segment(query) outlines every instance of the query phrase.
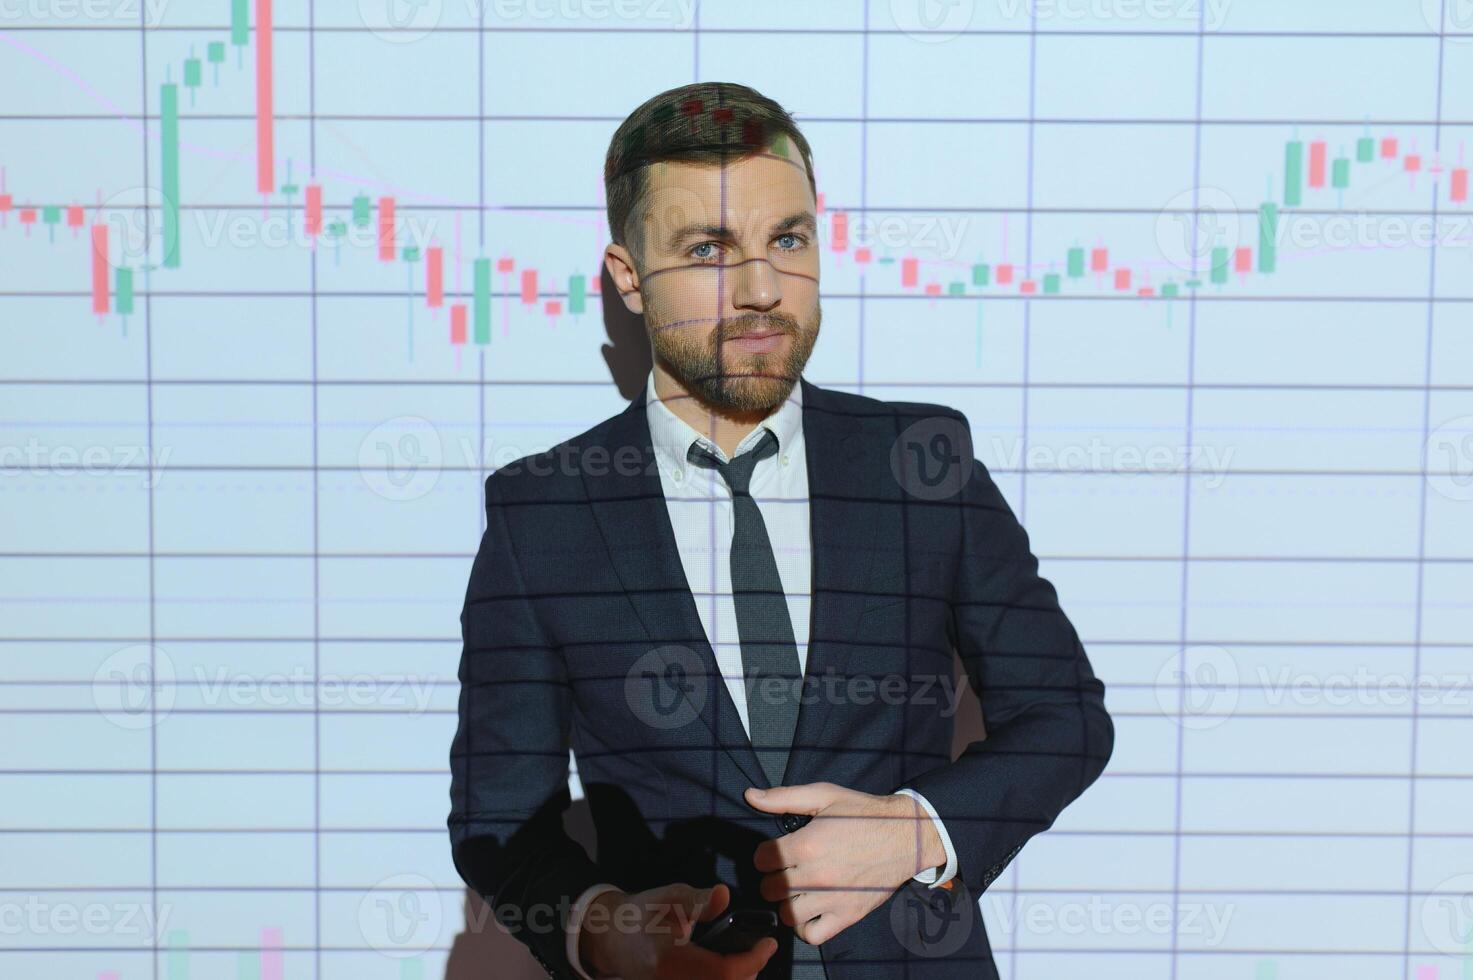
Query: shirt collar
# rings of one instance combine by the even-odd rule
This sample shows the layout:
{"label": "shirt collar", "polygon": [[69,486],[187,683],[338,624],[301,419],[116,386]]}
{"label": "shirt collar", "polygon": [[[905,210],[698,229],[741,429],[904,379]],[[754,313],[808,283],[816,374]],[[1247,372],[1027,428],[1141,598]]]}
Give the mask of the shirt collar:
{"label": "shirt collar", "polygon": [[[655,393],[654,368],[650,369],[646,386],[646,410],[653,448],[657,456],[669,469],[680,470],[688,464],[687,454],[692,442],[699,442],[725,462],[727,456],[715,443],[673,412]],[[779,453],[787,454],[799,446],[802,434],[802,384],[799,380],[783,404],[761,421],[737,446],[735,452],[738,456],[753,447],[765,429],[772,431],[778,440]]]}

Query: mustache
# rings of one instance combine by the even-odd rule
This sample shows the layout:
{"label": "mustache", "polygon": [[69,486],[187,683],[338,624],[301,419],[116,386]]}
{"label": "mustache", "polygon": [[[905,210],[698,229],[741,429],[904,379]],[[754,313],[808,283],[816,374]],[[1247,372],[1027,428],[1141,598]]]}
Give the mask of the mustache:
{"label": "mustache", "polygon": [[798,324],[795,318],[787,314],[771,314],[767,315],[753,315],[719,322],[715,334],[722,341],[755,332],[774,332],[792,334],[798,332]]}

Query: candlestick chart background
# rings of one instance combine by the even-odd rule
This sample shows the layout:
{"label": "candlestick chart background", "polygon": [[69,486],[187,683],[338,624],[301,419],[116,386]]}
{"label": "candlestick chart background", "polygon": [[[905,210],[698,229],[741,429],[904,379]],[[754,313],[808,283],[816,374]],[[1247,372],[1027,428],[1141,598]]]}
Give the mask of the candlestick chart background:
{"label": "candlestick chart background", "polygon": [[1473,605],[1473,237],[1465,147],[1473,133],[1473,11],[1462,0],[972,2],[317,3],[223,0],[185,3],[14,3],[0,21],[0,746],[0,976],[93,977],[466,977],[523,968],[516,944],[466,938],[466,893],[449,860],[445,827],[461,599],[483,521],[481,485],[489,470],[579,432],[625,406],[604,347],[629,348],[605,323],[602,156],[617,122],[654,92],[700,78],[743,81],[789,107],[813,145],[820,193],[824,326],[807,378],[883,398],[944,402],[968,412],[978,455],[1006,493],[1108,687],[1118,744],[1108,772],[984,896],[980,906],[1005,978],[1473,978],[1473,765],[1469,761]]}

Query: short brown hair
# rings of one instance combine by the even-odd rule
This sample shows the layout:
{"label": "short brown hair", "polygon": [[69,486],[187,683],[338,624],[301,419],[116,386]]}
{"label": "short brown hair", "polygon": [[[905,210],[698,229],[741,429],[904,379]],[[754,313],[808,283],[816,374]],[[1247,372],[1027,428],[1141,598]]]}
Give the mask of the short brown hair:
{"label": "short brown hair", "polygon": [[728,82],[697,82],[658,93],[634,110],[613,133],[605,161],[604,176],[608,222],[613,242],[628,247],[638,260],[641,256],[644,212],[639,208],[646,189],[647,166],[653,162],[672,161],[721,164],[766,150],[791,157],[790,145],[796,148],[816,198],[811,148],[790,115],[781,105],[746,86]]}

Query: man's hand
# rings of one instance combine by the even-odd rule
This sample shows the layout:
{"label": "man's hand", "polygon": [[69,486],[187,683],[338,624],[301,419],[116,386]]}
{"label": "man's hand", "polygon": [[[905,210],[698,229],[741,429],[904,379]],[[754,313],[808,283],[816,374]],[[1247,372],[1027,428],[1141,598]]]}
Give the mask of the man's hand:
{"label": "man's hand", "polygon": [[712,920],[724,911],[731,898],[726,884],[698,890],[687,884],[677,883],[629,895],[619,890],[598,894],[585,911],[579,938],[579,959],[586,972],[595,978],[615,977],[632,980],[753,980],[779,946],[776,940],[768,936],[744,953],[721,955],[688,941],[696,922]]}
{"label": "man's hand", "polygon": [[760,843],[754,853],[754,866],[765,874],[759,891],[764,899],[781,902],[779,916],[807,943],[819,946],[886,901],[895,890],[925,868],[946,864],[945,848],[927,813],[910,797],[903,795],[874,796],[825,782],[760,789],[748,787],[746,801],[763,812],[810,814],[814,819],[794,833]]}

